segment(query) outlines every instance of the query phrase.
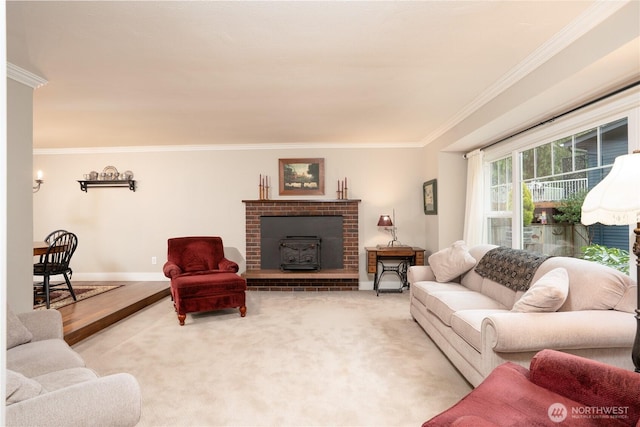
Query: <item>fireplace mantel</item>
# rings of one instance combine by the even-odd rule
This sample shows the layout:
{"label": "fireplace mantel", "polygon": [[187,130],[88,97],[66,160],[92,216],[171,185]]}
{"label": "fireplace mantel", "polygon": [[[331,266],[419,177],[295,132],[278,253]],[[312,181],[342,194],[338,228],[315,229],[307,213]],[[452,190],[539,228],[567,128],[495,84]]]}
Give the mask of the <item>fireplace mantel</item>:
{"label": "fireplace mantel", "polygon": [[[272,290],[358,290],[358,274],[359,270],[358,211],[360,199],[278,199],[276,200],[244,200],[246,211],[246,259],[247,271],[245,275],[247,279],[249,289]],[[260,216],[308,216],[339,215],[343,217],[343,243],[344,247],[343,260],[344,269],[340,270],[309,272],[305,272],[303,277],[297,273],[285,272],[280,272],[272,270],[266,271],[261,268],[261,241]]]}
{"label": "fireplace mantel", "polygon": [[286,204],[297,203],[306,204],[329,203],[358,203],[362,200],[358,199],[255,199],[253,200],[242,200],[243,203],[248,204]]}

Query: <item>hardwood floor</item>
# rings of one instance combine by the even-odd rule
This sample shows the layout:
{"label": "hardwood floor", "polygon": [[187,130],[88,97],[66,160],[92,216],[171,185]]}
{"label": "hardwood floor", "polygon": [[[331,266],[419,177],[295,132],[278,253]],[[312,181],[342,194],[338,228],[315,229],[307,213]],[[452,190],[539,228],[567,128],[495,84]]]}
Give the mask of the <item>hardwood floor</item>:
{"label": "hardwood floor", "polygon": [[123,284],[120,288],[62,307],[58,309],[62,315],[65,341],[72,345],[146,307],[170,295],[169,282],[165,281],[150,282],[145,280],[144,282],[73,282],[78,285]]}

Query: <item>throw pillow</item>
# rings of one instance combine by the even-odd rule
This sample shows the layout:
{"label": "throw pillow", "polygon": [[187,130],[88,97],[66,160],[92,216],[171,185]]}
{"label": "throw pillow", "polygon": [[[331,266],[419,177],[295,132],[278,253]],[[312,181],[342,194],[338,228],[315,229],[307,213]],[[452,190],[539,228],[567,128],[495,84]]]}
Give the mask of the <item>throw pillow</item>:
{"label": "throw pillow", "polygon": [[35,397],[45,392],[41,384],[34,380],[26,377],[20,373],[7,369],[6,372],[7,376],[6,395],[6,405],[17,403],[21,401]]}
{"label": "throw pillow", "polygon": [[27,343],[31,341],[33,337],[32,333],[28,330],[13,311],[7,305],[7,341],[6,345],[7,350],[19,345]]}
{"label": "throw pillow", "polygon": [[545,274],[530,287],[513,306],[512,311],[517,312],[553,312],[558,310],[566,300],[569,292],[569,278],[566,268],[555,268]]}
{"label": "throw pillow", "polygon": [[448,282],[467,272],[476,265],[476,260],[470,254],[464,241],[460,240],[453,243],[451,247],[439,251],[429,256],[428,261],[431,268],[438,282]]}

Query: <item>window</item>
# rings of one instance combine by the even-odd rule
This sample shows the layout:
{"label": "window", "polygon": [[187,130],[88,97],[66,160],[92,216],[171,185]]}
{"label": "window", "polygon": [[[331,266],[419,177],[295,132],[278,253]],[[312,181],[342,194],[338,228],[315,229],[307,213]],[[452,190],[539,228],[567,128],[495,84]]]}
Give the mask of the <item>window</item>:
{"label": "window", "polygon": [[629,152],[628,118],[626,117],[541,144],[522,147],[488,163],[490,187],[487,220],[487,243],[525,249],[549,255],[581,256],[583,247],[593,243],[629,250],[629,236],[628,227],[595,225],[586,228],[579,221],[582,201],[587,192],[605,177],[611,168],[616,157]]}
{"label": "window", "polygon": [[488,217],[487,229],[489,230],[488,237],[488,243],[504,246],[511,246],[512,220],[512,167],[512,160],[510,156],[490,163],[490,179],[491,183],[490,192],[490,211]]}

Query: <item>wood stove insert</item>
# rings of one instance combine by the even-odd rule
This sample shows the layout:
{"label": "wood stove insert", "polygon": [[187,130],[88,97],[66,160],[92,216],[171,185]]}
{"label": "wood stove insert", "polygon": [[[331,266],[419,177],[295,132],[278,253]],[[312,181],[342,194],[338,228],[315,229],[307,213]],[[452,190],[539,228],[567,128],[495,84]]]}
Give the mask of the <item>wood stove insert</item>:
{"label": "wood stove insert", "polygon": [[317,236],[287,236],[280,241],[280,268],[284,271],[311,270],[320,270],[320,261],[321,239]]}

